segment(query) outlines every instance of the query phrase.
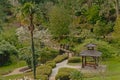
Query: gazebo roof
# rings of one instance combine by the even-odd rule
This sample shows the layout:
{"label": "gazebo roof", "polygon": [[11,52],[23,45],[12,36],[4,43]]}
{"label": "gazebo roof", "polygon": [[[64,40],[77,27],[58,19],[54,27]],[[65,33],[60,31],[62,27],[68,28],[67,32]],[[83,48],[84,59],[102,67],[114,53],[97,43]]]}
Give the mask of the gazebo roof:
{"label": "gazebo roof", "polygon": [[88,43],[90,44],[85,45],[85,47],[96,47],[96,44]]}
{"label": "gazebo roof", "polygon": [[85,50],[81,52],[80,55],[81,56],[90,56],[97,57],[101,56],[102,53],[96,50]]}

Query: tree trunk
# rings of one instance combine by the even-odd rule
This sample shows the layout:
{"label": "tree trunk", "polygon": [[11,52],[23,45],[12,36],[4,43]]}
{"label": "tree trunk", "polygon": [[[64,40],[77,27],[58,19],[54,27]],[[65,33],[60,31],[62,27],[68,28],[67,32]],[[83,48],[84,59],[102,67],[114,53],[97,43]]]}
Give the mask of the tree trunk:
{"label": "tree trunk", "polygon": [[34,43],[33,36],[33,32],[31,30],[31,43],[32,55],[32,61],[33,71],[34,79],[36,79],[36,69],[35,58],[35,54]]}
{"label": "tree trunk", "polygon": [[33,34],[34,29],[33,20],[33,14],[31,12],[30,19],[30,27],[29,27],[31,34],[31,43],[32,55],[32,60],[33,72],[34,79],[36,79],[36,66],[35,62],[36,64],[35,55],[34,43]]}
{"label": "tree trunk", "polygon": [[119,0],[115,0],[116,4],[116,14],[118,18],[119,15]]}

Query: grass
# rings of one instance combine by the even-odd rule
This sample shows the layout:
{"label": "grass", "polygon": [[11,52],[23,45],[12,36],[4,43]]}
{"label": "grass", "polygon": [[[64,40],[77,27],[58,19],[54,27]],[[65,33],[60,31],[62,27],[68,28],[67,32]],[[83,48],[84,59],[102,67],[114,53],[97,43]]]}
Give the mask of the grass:
{"label": "grass", "polygon": [[83,80],[120,80],[120,74],[116,75],[108,76],[101,76],[97,77],[99,76],[91,78],[86,78]]}
{"label": "grass", "polygon": [[77,63],[68,63],[68,65],[72,66],[76,66],[81,65],[81,62]]}
{"label": "grass", "polygon": [[99,77],[89,78],[84,79],[87,80],[120,80],[120,75],[111,75],[113,76],[109,76],[101,77],[103,76]]}
{"label": "grass", "polygon": [[85,80],[120,80],[120,61],[116,58],[112,58],[108,60],[103,62],[103,64],[107,65],[107,69],[105,73],[100,74],[91,78],[85,78]]}
{"label": "grass", "polygon": [[21,67],[26,66],[26,63],[23,61],[19,61],[19,62],[11,64],[11,65],[0,67],[0,76],[1,78],[2,74],[5,74],[10,72],[17,68]]}
{"label": "grass", "polygon": [[[107,66],[107,69],[105,73],[94,74],[85,74],[85,77],[87,75],[88,78],[85,78],[85,80],[120,80],[120,59],[116,58],[111,58],[109,59],[108,59],[104,61],[101,62],[101,64],[103,64]],[[75,65],[79,65],[82,63],[68,63],[68,65],[77,66]]]}
{"label": "grass", "polygon": [[18,75],[13,75],[5,77],[0,77],[0,80],[6,80],[13,79],[11,80],[18,78],[20,78],[24,76],[24,74],[16,74]]}

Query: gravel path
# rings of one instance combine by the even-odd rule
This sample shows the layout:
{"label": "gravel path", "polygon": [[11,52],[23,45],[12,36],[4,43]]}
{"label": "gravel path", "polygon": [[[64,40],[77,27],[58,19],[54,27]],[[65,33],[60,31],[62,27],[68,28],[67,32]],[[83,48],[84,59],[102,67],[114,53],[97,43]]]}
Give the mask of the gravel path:
{"label": "gravel path", "polygon": [[67,65],[68,60],[64,60],[63,62],[56,64],[56,66],[53,70],[52,68],[52,73],[50,77],[49,76],[49,80],[55,80],[55,76],[57,75],[59,68],[65,67],[72,68],[80,69],[82,67],[80,66],[73,66]]}

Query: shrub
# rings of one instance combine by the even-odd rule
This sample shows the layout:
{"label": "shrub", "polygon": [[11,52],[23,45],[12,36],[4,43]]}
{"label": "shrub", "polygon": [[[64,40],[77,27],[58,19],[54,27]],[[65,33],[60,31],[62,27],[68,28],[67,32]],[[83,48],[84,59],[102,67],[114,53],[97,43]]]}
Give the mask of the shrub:
{"label": "shrub", "polygon": [[52,67],[51,66],[43,65],[37,68],[37,74],[44,75],[48,75],[49,76],[50,75],[52,71]]}
{"label": "shrub", "polygon": [[66,72],[61,72],[63,73],[58,73],[56,77],[56,80],[70,80],[69,76],[70,74]]}
{"label": "shrub", "polygon": [[56,63],[53,61],[50,61],[46,62],[47,67],[48,66],[51,66],[52,68],[56,67]]}
{"label": "shrub", "polygon": [[44,49],[40,51],[41,57],[40,59],[41,63],[45,63],[47,61],[51,60],[57,56],[58,55],[58,51],[47,48]]}
{"label": "shrub", "polygon": [[66,54],[62,55],[58,55],[53,61],[56,61],[54,62],[58,63],[68,58],[68,55]]}
{"label": "shrub", "polygon": [[70,78],[72,80],[83,80],[83,74],[79,71],[73,71],[72,73],[71,71]]}
{"label": "shrub", "polygon": [[[12,27],[10,28],[8,28],[3,31],[0,35],[0,41],[4,40],[8,42],[12,45],[13,45],[18,49],[22,47],[22,45],[18,40],[16,33],[16,28]],[[9,29],[9,30],[8,31],[8,29]]]}
{"label": "shrub", "polygon": [[68,63],[77,63],[81,62],[81,58],[79,57],[72,57],[68,59]]}
{"label": "shrub", "polygon": [[60,68],[57,75],[56,75],[55,79],[58,80],[70,80],[70,76],[71,72],[76,71],[78,70],[71,68]]}
{"label": "shrub", "polygon": [[[20,59],[25,61],[29,68],[32,68],[33,67],[31,63],[32,63],[32,59],[31,48],[29,47],[24,47],[20,49],[19,48],[19,53],[20,51],[19,56]],[[37,65],[39,61],[39,59],[38,59],[40,55],[37,51],[36,49],[35,52],[36,50],[35,55],[35,65]]]}
{"label": "shrub", "polygon": [[[16,55],[14,57],[17,57],[17,54],[18,52],[15,46],[13,46],[8,42],[3,40],[3,41],[0,42],[0,66],[7,64],[11,62],[12,62],[11,58],[13,59],[13,54],[14,55]],[[15,59],[16,58],[14,58],[14,59]],[[12,57],[11,57],[11,56],[12,56]]]}

